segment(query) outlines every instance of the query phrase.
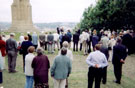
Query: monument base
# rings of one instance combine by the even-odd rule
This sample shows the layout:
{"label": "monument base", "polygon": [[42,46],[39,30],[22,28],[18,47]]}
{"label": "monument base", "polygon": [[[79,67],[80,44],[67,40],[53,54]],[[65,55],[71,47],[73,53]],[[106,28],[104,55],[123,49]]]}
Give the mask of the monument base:
{"label": "monument base", "polygon": [[23,25],[19,26],[12,26],[6,31],[9,32],[29,32],[27,31],[32,32],[39,32],[39,30],[32,25]]}

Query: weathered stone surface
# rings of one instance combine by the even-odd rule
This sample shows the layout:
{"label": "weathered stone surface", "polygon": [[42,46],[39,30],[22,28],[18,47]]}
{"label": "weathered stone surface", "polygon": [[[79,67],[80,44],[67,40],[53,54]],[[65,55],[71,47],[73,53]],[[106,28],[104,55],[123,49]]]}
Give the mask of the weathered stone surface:
{"label": "weathered stone surface", "polygon": [[31,6],[29,0],[14,0],[12,6],[11,4],[12,18],[12,24],[8,31],[11,32],[25,32],[30,31],[31,32],[35,31],[38,32],[38,31],[34,26],[32,20],[32,11]]}

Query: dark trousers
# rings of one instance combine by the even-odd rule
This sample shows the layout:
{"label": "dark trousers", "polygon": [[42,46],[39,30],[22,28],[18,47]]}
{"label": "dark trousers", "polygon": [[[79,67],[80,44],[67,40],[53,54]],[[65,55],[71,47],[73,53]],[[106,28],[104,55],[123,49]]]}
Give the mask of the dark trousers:
{"label": "dark trousers", "polygon": [[0,72],[0,84],[3,83],[3,79],[2,72]]}
{"label": "dark trousers", "polygon": [[117,82],[120,82],[121,81],[122,71],[122,64],[120,63],[118,64],[113,64],[114,66],[114,74]]}
{"label": "dark trousers", "polygon": [[88,53],[92,52],[91,51],[91,42],[87,42],[88,48]]}
{"label": "dark trousers", "polygon": [[45,42],[41,42],[40,40],[40,48],[41,46],[44,50]]}
{"label": "dark trousers", "polygon": [[102,71],[102,83],[105,84],[106,84],[107,80],[107,67],[104,67]]}
{"label": "dark trousers", "polygon": [[15,71],[16,63],[17,53],[14,51],[8,51],[8,68],[9,72],[11,72]]}
{"label": "dark trousers", "polygon": [[60,50],[62,47],[62,43],[64,42],[60,42]]}
{"label": "dark trousers", "polygon": [[82,49],[82,43],[80,43],[80,52]]}
{"label": "dark trousers", "polygon": [[100,88],[100,85],[102,73],[102,69],[101,68],[97,68],[91,67],[89,68],[88,77],[88,88],[92,88],[93,84],[94,79],[95,81],[95,88]]}
{"label": "dark trousers", "polygon": [[38,45],[33,45],[35,48],[36,51]]}
{"label": "dark trousers", "polygon": [[78,42],[74,42],[73,49],[73,51],[78,51]]}
{"label": "dark trousers", "polygon": [[45,50],[47,50],[47,46],[48,42],[45,42]]}
{"label": "dark trousers", "polygon": [[25,56],[28,54],[23,54],[23,72],[25,72]]}

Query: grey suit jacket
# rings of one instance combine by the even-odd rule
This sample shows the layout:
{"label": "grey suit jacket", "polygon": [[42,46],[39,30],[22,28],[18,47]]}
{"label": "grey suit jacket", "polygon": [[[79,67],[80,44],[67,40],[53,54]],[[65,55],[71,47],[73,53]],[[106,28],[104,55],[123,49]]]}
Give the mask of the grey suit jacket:
{"label": "grey suit jacket", "polygon": [[6,51],[8,52],[9,51],[13,51],[17,52],[17,44],[16,40],[15,40],[11,38],[7,40],[6,43]]}

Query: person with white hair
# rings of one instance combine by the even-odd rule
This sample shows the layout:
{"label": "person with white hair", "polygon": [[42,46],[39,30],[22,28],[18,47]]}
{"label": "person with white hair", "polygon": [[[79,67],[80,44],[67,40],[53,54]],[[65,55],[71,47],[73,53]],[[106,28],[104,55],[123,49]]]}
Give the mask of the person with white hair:
{"label": "person with white hair", "polygon": [[24,36],[22,32],[19,38],[20,44],[21,45],[24,40]]}
{"label": "person with white hair", "polygon": [[[73,55],[72,51],[68,49],[69,47],[69,45],[67,41],[64,41],[63,44],[63,48],[64,46],[67,50],[67,52],[66,56],[70,58],[71,61],[73,61]],[[64,87],[68,88],[68,77],[66,81],[66,86]],[[60,51],[59,54],[60,56]]]}
{"label": "person with white hair", "polygon": [[6,42],[6,50],[8,58],[8,67],[9,73],[15,73],[16,72],[15,67],[16,69],[16,65],[17,51],[17,43],[15,39],[14,38],[15,34],[14,33],[10,33],[10,37]]}
{"label": "person with white hair", "polygon": [[33,71],[34,76],[35,88],[49,88],[48,82],[49,78],[48,80],[49,75],[48,74],[50,66],[50,62],[49,61],[48,56],[44,55],[44,50],[41,48],[37,48],[36,53],[37,51],[37,56],[33,59],[32,63],[32,67],[34,72]]}
{"label": "person with white hair", "polygon": [[[69,45],[67,41],[64,41],[62,45],[63,45],[63,47],[67,49],[67,53],[66,56],[70,58],[71,61],[73,61],[73,54],[71,50],[67,48],[70,48],[68,47]],[[59,56],[61,51],[61,49],[58,54]]]}
{"label": "person with white hair", "polygon": [[53,64],[51,68],[51,75],[53,79],[54,77],[54,88],[65,88],[66,82],[67,77],[68,77],[71,72],[71,69],[72,67],[70,58],[66,56],[67,52],[67,50],[64,46],[61,50],[61,54],[55,57]]}

